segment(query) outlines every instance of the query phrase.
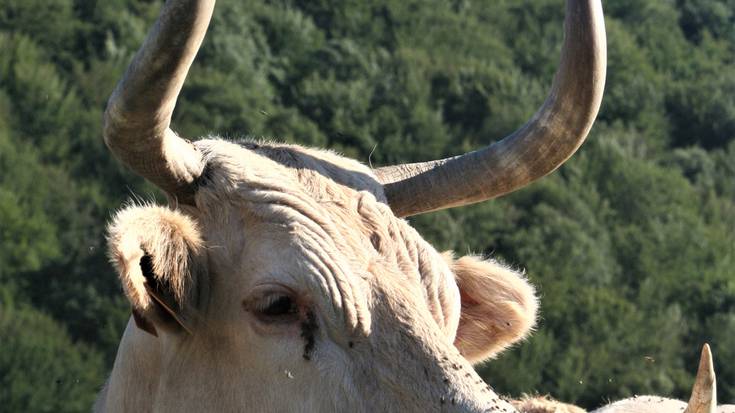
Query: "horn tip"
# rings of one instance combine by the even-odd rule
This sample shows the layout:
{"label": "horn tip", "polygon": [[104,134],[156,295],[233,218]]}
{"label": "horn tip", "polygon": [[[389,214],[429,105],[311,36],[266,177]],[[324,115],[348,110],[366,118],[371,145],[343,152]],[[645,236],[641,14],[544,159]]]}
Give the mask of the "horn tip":
{"label": "horn tip", "polygon": [[710,347],[708,343],[705,343],[702,349],[698,371],[697,375],[698,379],[700,376],[707,379],[707,381],[714,382],[715,378],[715,374],[713,364],[713,359]]}
{"label": "horn tip", "polygon": [[713,365],[713,358],[709,344],[705,343],[702,349],[698,370],[692,390],[691,398],[684,413],[714,413],[716,408],[717,399],[716,392],[716,378]]}

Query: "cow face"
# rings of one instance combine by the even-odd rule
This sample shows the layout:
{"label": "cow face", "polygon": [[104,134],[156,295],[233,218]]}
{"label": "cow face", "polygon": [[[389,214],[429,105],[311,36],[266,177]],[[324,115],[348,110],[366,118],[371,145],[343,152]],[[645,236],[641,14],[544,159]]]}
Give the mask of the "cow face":
{"label": "cow face", "polygon": [[263,411],[440,411],[480,411],[504,405],[475,373],[466,358],[479,362],[528,333],[535,320],[536,302],[533,291],[522,276],[495,263],[467,256],[458,260],[432,249],[406,222],[394,216],[370,170],[357,163],[330,153],[290,146],[247,143],[241,145],[215,140],[197,142],[198,149],[207,156],[207,170],[200,181],[194,206],[175,210],[152,206],[134,206],[121,211],[111,225],[109,238],[112,258],[133,307],[138,333],[153,337],[153,348],[141,348],[136,351],[156,352],[160,364],[155,371],[144,371],[158,384],[154,398],[156,409],[226,410],[234,406]]}

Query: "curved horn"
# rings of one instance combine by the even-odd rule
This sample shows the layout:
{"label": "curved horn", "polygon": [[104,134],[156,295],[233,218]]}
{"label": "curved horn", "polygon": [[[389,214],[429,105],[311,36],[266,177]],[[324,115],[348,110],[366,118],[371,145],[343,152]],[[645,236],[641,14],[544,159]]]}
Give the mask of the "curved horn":
{"label": "curved horn", "polygon": [[104,117],[103,133],[106,144],[119,159],[133,170],[170,194],[185,202],[193,195],[193,182],[201,174],[203,167],[201,155],[189,142],[178,137],[169,127],[176,100],[192,62],[203,39],[214,8],[215,0],[167,0],[161,14],[117,86],[108,102]]}
{"label": "curved horn", "polygon": [[575,152],[585,139],[598,112],[603,92],[606,72],[606,39],[602,7],[599,0],[568,0],[566,8],[565,37],[560,66],[556,74],[550,94],[543,105],[528,123],[500,141],[482,149],[452,158],[419,163],[383,167],[375,171],[384,188],[390,205],[397,216],[407,216],[487,200],[516,190],[555,170]]}
{"label": "curved horn", "polygon": [[697,374],[690,399],[686,409],[683,413],[716,413],[717,409],[716,382],[715,372],[714,372],[712,355],[709,345],[705,344],[702,350]]}

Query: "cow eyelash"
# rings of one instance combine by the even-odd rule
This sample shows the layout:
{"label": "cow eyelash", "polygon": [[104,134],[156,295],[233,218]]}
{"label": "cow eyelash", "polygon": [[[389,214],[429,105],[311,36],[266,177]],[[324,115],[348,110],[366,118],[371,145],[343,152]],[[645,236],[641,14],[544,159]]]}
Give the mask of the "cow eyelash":
{"label": "cow eyelash", "polygon": [[289,321],[292,319],[297,319],[299,314],[299,308],[296,302],[291,296],[284,294],[278,294],[276,293],[268,295],[258,302],[257,302],[253,308],[256,315],[263,321]]}

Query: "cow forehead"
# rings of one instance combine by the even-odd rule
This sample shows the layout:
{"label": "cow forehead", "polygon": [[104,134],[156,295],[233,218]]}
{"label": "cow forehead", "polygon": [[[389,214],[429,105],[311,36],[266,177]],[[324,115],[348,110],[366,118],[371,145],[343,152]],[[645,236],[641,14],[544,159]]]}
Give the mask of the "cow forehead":
{"label": "cow forehead", "polygon": [[[357,191],[368,191],[380,202],[387,203],[383,189],[370,168],[352,159],[341,156],[333,151],[301,147],[297,145],[279,144],[260,141],[241,141],[236,143],[217,139],[206,139],[196,142],[196,146],[203,155],[207,165],[226,171],[229,179],[243,183],[256,184],[260,181],[268,181],[275,178],[287,178],[292,187],[288,190],[307,192],[316,199],[326,200],[342,194]],[[203,179],[207,179],[207,167]]]}
{"label": "cow forehead", "polygon": [[213,207],[199,208],[214,213],[222,212],[221,205],[242,203],[241,209],[248,219],[277,228],[290,236],[289,251],[301,267],[308,267],[303,283],[330,301],[332,308],[350,327],[365,331],[369,329],[369,306],[381,304],[370,301],[375,282],[382,284],[380,291],[392,291],[422,295],[439,327],[452,339],[459,319],[459,295],[453,275],[444,259],[404,221],[395,217],[387,205],[382,187],[368,168],[357,162],[326,151],[312,150],[297,146],[247,142],[235,144],[219,140],[204,140],[196,143],[206,157],[209,170],[202,185],[201,201]]}
{"label": "cow forehead", "polygon": [[366,249],[362,241],[368,240],[370,229],[365,224],[365,204],[374,204],[371,213],[379,209],[380,218],[370,217],[371,226],[395,219],[386,204],[383,190],[369,169],[360,163],[327,151],[308,149],[293,145],[282,145],[248,142],[237,144],[219,140],[207,140],[196,142],[204,154],[207,166],[203,178],[199,181],[198,202],[203,203],[198,209],[217,216],[223,206],[231,205],[253,221],[275,223],[287,227],[293,232],[315,232],[339,250],[362,256]]}
{"label": "cow forehead", "polygon": [[386,203],[383,189],[370,170],[360,163],[328,151],[308,149],[293,145],[281,145],[247,142],[236,144],[219,140],[204,140],[196,143],[204,154],[207,166],[199,185],[198,197],[199,209],[214,216],[223,211],[221,206],[230,205],[255,221],[277,223],[289,228],[293,232],[304,232],[320,238],[339,251],[363,259],[374,255],[375,233],[383,230],[396,220]]}

